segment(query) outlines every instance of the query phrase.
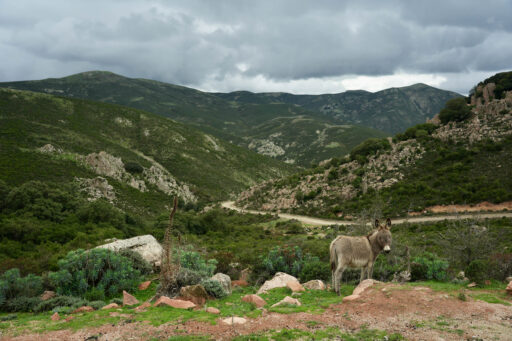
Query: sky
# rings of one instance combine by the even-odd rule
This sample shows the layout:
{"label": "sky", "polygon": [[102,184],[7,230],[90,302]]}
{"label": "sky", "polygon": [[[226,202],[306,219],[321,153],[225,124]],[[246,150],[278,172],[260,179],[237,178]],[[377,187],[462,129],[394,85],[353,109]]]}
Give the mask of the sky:
{"label": "sky", "polygon": [[478,82],[498,72],[512,70],[512,0],[462,1],[438,0],[358,0],[352,1],[260,0],[256,1],[190,0],[180,1],[132,0],[54,0],[48,1],[0,0],[0,81],[30,80],[64,76],[85,71],[98,70],[111,71],[128,77],[147,78],[214,92],[245,90],[260,92],[280,91],[301,94],[335,93],[357,89],[372,91],[421,83],[465,94]]}

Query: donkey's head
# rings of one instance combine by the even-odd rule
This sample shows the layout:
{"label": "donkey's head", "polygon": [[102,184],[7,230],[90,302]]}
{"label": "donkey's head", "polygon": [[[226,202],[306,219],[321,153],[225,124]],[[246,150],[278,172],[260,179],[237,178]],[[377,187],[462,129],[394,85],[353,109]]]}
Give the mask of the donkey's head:
{"label": "donkey's head", "polygon": [[391,251],[392,236],[390,230],[391,226],[391,222],[390,218],[387,218],[386,223],[385,225],[380,224],[378,219],[375,220],[375,227],[377,228],[376,241],[377,245],[381,248],[380,249],[387,253]]}

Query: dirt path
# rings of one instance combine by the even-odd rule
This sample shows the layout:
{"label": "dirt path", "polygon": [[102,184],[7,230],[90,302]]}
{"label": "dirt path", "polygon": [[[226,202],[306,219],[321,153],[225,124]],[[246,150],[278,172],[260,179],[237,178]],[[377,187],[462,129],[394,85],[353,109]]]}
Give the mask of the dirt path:
{"label": "dirt path", "polygon": [[149,340],[155,338],[165,340],[174,335],[207,335],[216,340],[229,340],[236,336],[257,333],[264,333],[272,330],[297,329],[313,331],[320,328],[335,327],[347,332],[352,332],[364,328],[384,330],[390,333],[399,333],[409,340],[512,340],[512,307],[472,300],[464,301],[442,292],[437,292],[425,287],[413,287],[390,283],[377,285],[366,290],[357,301],[341,303],[332,305],[321,314],[301,313],[283,314],[263,312],[263,316],[253,319],[248,318],[246,324],[231,326],[219,321],[214,325],[206,322],[190,321],[184,322],[175,320],[169,321],[159,326],[153,326],[146,323],[129,319],[114,325],[108,324],[98,327],[81,329],[75,332],[68,330],[54,331],[36,335],[32,334],[6,338],[2,340],[90,340],[93,335],[95,340]]}
{"label": "dirt path", "polygon": [[[512,217],[512,212],[500,212],[496,213],[485,213],[463,214],[451,214],[447,215],[416,217],[393,219],[392,222],[395,225],[406,223],[423,222],[431,222],[447,220],[453,220],[473,218],[478,218],[480,219],[489,218]],[[349,221],[325,219],[285,213],[280,213],[276,214],[281,218],[286,219],[294,219],[307,224],[318,225],[351,225],[355,223],[354,221]],[[235,206],[233,201],[226,201],[221,203],[222,207],[240,212],[256,214],[266,214],[270,213],[273,214],[273,212],[268,212],[262,211],[241,209],[241,208]]]}

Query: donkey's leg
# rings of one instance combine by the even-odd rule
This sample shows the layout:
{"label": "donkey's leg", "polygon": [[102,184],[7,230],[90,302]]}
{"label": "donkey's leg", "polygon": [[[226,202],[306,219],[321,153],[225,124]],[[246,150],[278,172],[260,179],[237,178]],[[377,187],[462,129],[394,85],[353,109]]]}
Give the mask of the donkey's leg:
{"label": "donkey's leg", "polygon": [[361,283],[364,279],[365,272],[367,272],[366,269],[367,271],[368,267],[363,267],[362,269],[361,267],[360,282],[358,283]]}
{"label": "donkey's leg", "polygon": [[345,269],[345,267],[341,266],[339,266],[336,270],[335,275],[336,281],[335,286],[336,286],[335,290],[339,297],[341,295],[340,288],[342,280],[342,276]]}
{"label": "donkey's leg", "polygon": [[367,272],[367,277],[368,279],[372,279],[373,271],[374,263],[370,263],[369,265],[368,263]]}

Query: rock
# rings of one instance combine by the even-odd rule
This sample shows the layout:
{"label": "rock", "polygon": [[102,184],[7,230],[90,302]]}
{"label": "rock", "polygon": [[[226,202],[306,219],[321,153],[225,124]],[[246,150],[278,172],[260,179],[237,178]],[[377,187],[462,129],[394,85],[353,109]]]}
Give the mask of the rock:
{"label": "rock", "polygon": [[40,298],[43,301],[45,301],[55,297],[56,295],[57,294],[53,291],[44,291]]}
{"label": "rock", "polygon": [[151,285],[151,281],[146,281],[141,283],[140,283],[138,287],[138,290],[145,290]]}
{"label": "rock", "polygon": [[67,317],[66,317],[64,321],[67,322],[68,322],[74,319],[74,316],[69,316]]}
{"label": "rock", "polygon": [[116,309],[120,307],[117,303],[111,303],[101,308],[103,310],[112,309]]}
{"label": "rock", "polygon": [[148,301],[145,302],[139,306],[134,309],[137,312],[141,312],[146,310],[144,309],[151,307],[151,303]]}
{"label": "rock", "polygon": [[259,289],[256,294],[266,293],[267,291],[275,288],[286,287],[288,282],[296,282],[300,284],[298,280],[294,277],[285,273],[279,272],[274,275],[274,276],[271,280],[267,280]]}
{"label": "rock", "polygon": [[486,285],[491,285],[491,281],[489,280],[485,280],[484,283]]}
{"label": "rock", "polygon": [[303,284],[303,287],[307,289],[314,290],[325,290],[326,288],[325,284],[320,280],[311,280]]}
{"label": "rock", "polygon": [[241,280],[247,282],[249,281],[249,278],[252,271],[248,268],[241,270],[239,280]]}
{"label": "rock", "polygon": [[225,292],[229,295],[232,293],[231,284],[231,279],[228,275],[221,273],[216,273],[215,275],[211,277],[211,280],[215,280],[219,282],[223,288]]}
{"label": "rock", "polygon": [[360,298],[360,295],[356,295],[352,294],[353,295],[345,296],[342,300],[342,302],[348,302],[356,300]]}
{"label": "rock", "polygon": [[460,271],[457,275],[456,278],[460,280],[463,280],[466,276],[465,277],[465,273],[464,271]]}
{"label": "rock", "polygon": [[244,295],[246,296],[242,297],[242,301],[247,302],[253,304],[258,308],[265,306],[267,303],[264,299],[259,296],[255,294],[251,294],[249,295]]}
{"label": "rock", "polygon": [[234,317],[229,317],[222,320],[221,321],[226,324],[231,325],[240,324],[244,324],[248,321],[245,318],[233,316]]}
{"label": "rock", "polygon": [[512,282],[512,276],[510,276],[506,278],[507,283],[508,282]]}
{"label": "rock", "polygon": [[512,279],[507,286],[506,288],[506,292],[510,295],[512,295]]}
{"label": "rock", "polygon": [[477,283],[473,282],[467,285],[468,288],[476,287],[477,285]]}
{"label": "rock", "polygon": [[113,242],[96,247],[108,249],[114,251],[119,251],[127,249],[134,251],[140,254],[143,259],[154,266],[159,266],[160,264],[162,253],[162,247],[158,241],[151,235],[144,235],[122,240],[117,240]]}
{"label": "rock", "polygon": [[125,314],[117,312],[111,312],[110,311],[109,316],[114,317],[132,318],[133,318],[133,315],[129,314]]}
{"label": "rock", "polygon": [[298,282],[292,281],[290,281],[286,283],[286,286],[292,290],[292,292],[301,292],[305,291],[304,287]]}
{"label": "rock", "polygon": [[353,291],[352,295],[360,295],[368,288],[379,282],[372,279],[365,279],[367,280],[363,280]]}
{"label": "rock", "polygon": [[297,292],[293,292],[292,295],[292,297],[300,297],[302,294],[303,293]]}
{"label": "rock", "polygon": [[129,306],[138,304],[139,302],[136,298],[125,291],[123,289],[123,306]]}
{"label": "rock", "polygon": [[206,312],[214,314],[220,314],[220,310],[216,308],[212,307],[208,307],[207,309],[206,307]]}
{"label": "rock", "polygon": [[299,300],[291,297],[290,296],[286,296],[284,299],[279,302],[271,306],[273,307],[277,307],[279,306],[288,304],[289,305],[301,306],[301,304]]}
{"label": "rock", "polygon": [[94,311],[94,308],[93,308],[89,306],[83,306],[78,308],[71,312],[74,313],[89,312]]}
{"label": "rock", "polygon": [[51,320],[54,321],[58,321],[60,320],[60,316],[59,316],[58,312],[56,312],[51,316]]}
{"label": "rock", "polygon": [[154,304],[153,306],[156,307],[165,305],[180,309],[188,309],[196,307],[197,306],[193,303],[189,301],[178,300],[176,299],[171,299],[165,296],[161,296]]}
{"label": "rock", "polygon": [[205,289],[200,283],[195,285],[186,286],[180,288],[180,292],[179,295],[181,299],[192,302],[197,305],[201,306],[205,304],[208,298],[208,294]]}
{"label": "rock", "polygon": [[241,287],[247,287],[249,285],[247,281],[243,280],[235,280],[231,282],[231,286],[234,287],[238,286]]}

